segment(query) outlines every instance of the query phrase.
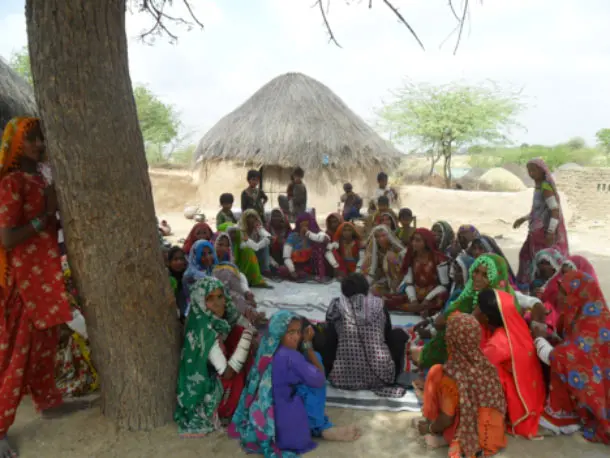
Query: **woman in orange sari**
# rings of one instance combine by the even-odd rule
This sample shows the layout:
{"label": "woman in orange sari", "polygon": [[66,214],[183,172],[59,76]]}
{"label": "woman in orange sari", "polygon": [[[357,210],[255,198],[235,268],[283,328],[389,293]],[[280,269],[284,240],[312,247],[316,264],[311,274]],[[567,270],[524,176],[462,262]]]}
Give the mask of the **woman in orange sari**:
{"label": "woman in orange sari", "polygon": [[500,290],[486,289],[479,293],[478,304],[473,313],[474,317],[481,323],[484,335],[482,349],[485,356],[497,368],[503,388],[507,404],[507,428],[510,433],[532,439],[537,435],[539,422],[544,407],[545,385],[542,370],[528,326],[517,310],[513,295]]}
{"label": "woman in orange sari", "polygon": [[472,315],[457,313],[450,317],[447,324],[446,337],[449,353],[449,360],[443,365],[436,365],[431,368],[425,383],[423,412],[424,419],[416,420],[416,426],[430,448],[434,448],[449,445],[448,457],[455,458],[493,455],[506,446],[505,424],[504,420],[506,408],[502,386],[495,367],[485,357],[481,349],[482,330],[480,325]]}
{"label": "woman in orange sari", "polygon": [[345,222],[340,224],[335,233],[332,242],[329,246],[332,255],[331,264],[335,270],[335,273],[338,278],[345,278],[350,274],[356,272],[360,260],[364,258],[364,250],[361,237],[355,225],[349,222]]}
{"label": "woman in orange sari", "polygon": [[40,122],[37,118],[13,118],[5,127],[0,150],[0,390],[0,456],[16,456],[5,435],[13,422],[23,394],[30,393],[37,410],[48,416],[68,413],[73,407],[80,408],[83,404],[62,405],[62,397],[55,380],[55,359],[59,341],[59,325],[72,321],[72,314],[64,283],[57,236],[57,202],[54,189],[47,185],[39,170],[39,165],[44,158],[45,148]]}

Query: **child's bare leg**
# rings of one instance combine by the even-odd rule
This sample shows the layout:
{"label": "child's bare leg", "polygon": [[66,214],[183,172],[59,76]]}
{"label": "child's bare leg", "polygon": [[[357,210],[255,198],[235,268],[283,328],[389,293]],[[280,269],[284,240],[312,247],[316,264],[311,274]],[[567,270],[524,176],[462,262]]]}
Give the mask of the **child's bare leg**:
{"label": "child's bare leg", "polygon": [[345,442],[349,442],[357,440],[361,434],[360,430],[354,425],[347,426],[334,426],[322,432],[322,438],[326,440],[332,441]]}
{"label": "child's bare leg", "polygon": [[448,445],[443,436],[439,435],[427,434],[428,435],[424,436],[424,440],[426,445],[429,449],[434,449],[444,447]]}

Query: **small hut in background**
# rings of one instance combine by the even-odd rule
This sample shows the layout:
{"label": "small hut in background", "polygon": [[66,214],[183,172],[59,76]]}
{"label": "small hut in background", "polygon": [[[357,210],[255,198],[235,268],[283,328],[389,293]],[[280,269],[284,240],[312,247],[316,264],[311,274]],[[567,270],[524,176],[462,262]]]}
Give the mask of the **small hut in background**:
{"label": "small hut in background", "polygon": [[24,79],[11,69],[7,62],[0,58],[0,131],[3,131],[5,126],[13,117],[20,116],[31,116],[36,114],[37,112],[33,89]]}
{"label": "small hut in background", "polygon": [[376,185],[376,174],[382,170],[390,171],[398,163],[401,153],[381,137],[326,86],[314,79],[299,73],[288,73],[273,79],[235,110],[224,117],[204,135],[195,151],[196,163],[195,178],[198,182],[200,202],[205,207],[217,207],[219,195],[223,192],[233,192],[237,208],[241,192],[247,185],[246,176],[248,169],[260,169],[262,176],[262,187],[270,199],[270,206],[277,207],[277,196],[285,193],[293,169],[300,165],[305,171],[305,181],[308,191],[308,206],[317,208],[318,212],[336,211],[343,184],[351,181],[355,191],[365,197],[371,195]]}

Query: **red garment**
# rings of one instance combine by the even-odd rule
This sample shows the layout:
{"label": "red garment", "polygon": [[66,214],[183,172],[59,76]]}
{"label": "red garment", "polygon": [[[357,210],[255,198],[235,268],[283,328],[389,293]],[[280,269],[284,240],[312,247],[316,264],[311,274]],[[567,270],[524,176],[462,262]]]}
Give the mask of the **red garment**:
{"label": "red garment", "polygon": [[539,420],[544,407],[545,391],[545,385],[542,370],[528,326],[515,307],[513,295],[502,291],[496,291],[497,299],[505,327],[496,329],[482,346],[483,352],[489,361],[497,368],[504,391],[507,404],[507,428],[510,433],[530,438],[537,436]]}
{"label": "red garment", "polygon": [[205,240],[210,241],[214,233],[210,226],[206,223],[200,222],[194,225],[188,235],[184,242],[183,249],[184,253],[188,256],[193,245],[197,241],[201,239],[200,232],[205,229],[209,230],[210,237]]}
{"label": "red garment", "polygon": [[[440,252],[436,243],[436,238],[433,232],[425,228],[417,228],[413,234],[413,236],[419,234],[422,238],[428,251],[432,254],[435,266],[448,261],[447,256]],[[401,269],[401,273],[403,276],[407,274],[408,270],[414,265],[415,254],[410,246],[405,255]]]}
{"label": "red garment", "polygon": [[551,378],[549,398],[544,414],[546,419],[557,425],[561,425],[561,419],[566,420],[576,413],[584,427],[583,434],[588,441],[610,444],[610,314],[598,284],[593,277],[581,271],[570,271],[564,275],[561,284],[567,295],[562,317],[565,324],[564,342],[553,350],[550,356]]}
{"label": "red garment", "polygon": [[336,231],[334,232],[329,230],[329,220],[332,216],[338,220],[339,226],[337,226],[337,229],[344,222],[344,218],[343,217],[340,213],[336,212],[332,213],[330,213],[327,217],[325,221],[326,233],[329,236],[330,240],[333,240]]}
{"label": "red garment", "polygon": [[[54,367],[59,335],[57,326],[73,319],[65,287],[58,246],[56,227],[49,227],[25,241],[8,252],[8,263],[7,286],[1,293],[0,304],[0,412],[4,413],[0,421],[0,437],[13,424],[15,412],[24,393],[30,392],[38,409],[42,410],[59,405],[62,401],[61,396],[55,385]],[[44,211],[45,200],[44,195],[45,184],[42,176],[16,171],[5,176],[0,183],[0,228],[11,228],[24,226]]]}
{"label": "red garment", "polygon": [[[348,222],[344,222],[340,224],[332,238],[333,242],[339,243],[339,248],[332,251],[334,256],[339,265],[338,271],[344,276],[345,276],[356,271],[361,249],[361,237],[354,224]],[[346,251],[345,243],[343,239],[343,231],[346,227],[350,227],[353,232],[353,244],[349,252]]]}
{"label": "red garment", "polygon": [[[221,419],[231,419],[237,407],[242,392],[245,385],[247,376],[253,363],[253,355],[251,351],[248,358],[241,371],[235,375],[232,379],[225,379],[221,377],[221,381],[224,391],[224,395],[218,407],[218,414]],[[243,326],[235,325],[232,329],[227,338],[221,346],[226,358],[229,359],[236,349],[244,330]]]}

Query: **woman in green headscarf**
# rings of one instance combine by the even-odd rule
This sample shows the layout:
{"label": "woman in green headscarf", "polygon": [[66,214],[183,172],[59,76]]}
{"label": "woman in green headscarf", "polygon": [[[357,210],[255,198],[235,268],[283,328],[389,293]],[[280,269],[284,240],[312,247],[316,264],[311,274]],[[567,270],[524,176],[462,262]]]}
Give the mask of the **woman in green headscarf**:
{"label": "woman in green headscarf", "polygon": [[234,258],[234,262],[242,273],[246,276],[248,282],[251,287],[260,287],[264,288],[268,286],[262,275],[256,253],[252,248],[246,247],[241,248],[241,230],[231,222],[227,222],[218,226],[218,232],[221,233],[225,232],[229,234],[231,238]]}
{"label": "woman in green headscarf", "polygon": [[234,306],[231,299],[222,282],[214,277],[207,276],[197,280],[190,288],[191,309],[186,321],[184,342],[182,350],[177,387],[177,406],[174,415],[180,434],[186,436],[207,434],[220,429],[222,420],[230,420],[236,408],[252,361],[251,352],[254,330],[249,323]]}
{"label": "woman in green headscarf", "polygon": [[[484,289],[490,288],[507,292],[515,296],[514,290],[510,287],[508,268],[506,262],[502,257],[495,254],[485,254],[476,259],[469,271],[470,277],[459,297],[447,306],[435,323],[438,333],[427,343],[422,347],[412,349],[411,354],[413,360],[420,368],[429,368],[436,364],[443,364],[447,359],[447,350],[445,340],[445,328],[448,317],[456,311],[463,313],[472,314],[478,303],[478,292]],[[518,302],[515,297],[515,304],[518,308]]]}

